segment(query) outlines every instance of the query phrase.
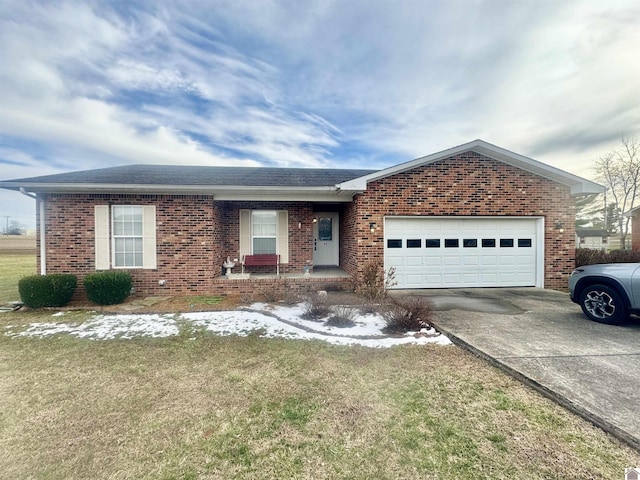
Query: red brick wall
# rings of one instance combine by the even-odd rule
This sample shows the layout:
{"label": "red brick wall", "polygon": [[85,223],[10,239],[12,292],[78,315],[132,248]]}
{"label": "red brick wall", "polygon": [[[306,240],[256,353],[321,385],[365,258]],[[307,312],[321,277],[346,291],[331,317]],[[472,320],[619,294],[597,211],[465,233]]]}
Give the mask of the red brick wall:
{"label": "red brick wall", "polygon": [[636,250],[640,251],[640,210],[637,210],[632,218],[632,237],[631,246],[632,250]]}
{"label": "red brick wall", "polygon": [[[366,192],[355,197],[353,204],[346,208],[343,217],[344,237],[349,237],[342,246],[342,266],[349,274],[358,275],[366,261],[383,258],[384,215],[449,216],[541,216],[545,218],[545,287],[565,290],[568,276],[574,267],[575,231],[574,225],[575,207],[568,187],[472,152],[468,152],[418,168],[370,183]],[[370,232],[370,222],[375,222],[377,227],[374,233]],[[565,231],[561,233],[554,226],[559,222]]]}
{"label": "red brick wall", "polygon": [[[305,265],[309,265],[313,258],[313,207],[311,203],[295,202],[241,202],[219,202],[222,213],[222,222],[224,226],[223,257],[239,258],[239,213],[241,209],[258,210],[288,210],[289,257],[289,263],[280,265],[280,273],[302,273]],[[247,267],[246,272],[260,273],[274,273],[274,267]]]}
{"label": "red brick wall", "polygon": [[[209,291],[214,277],[221,274],[222,254],[222,229],[220,223],[221,215],[211,196],[201,195],[169,196],[155,195],[52,194],[45,196],[46,240],[46,265],[48,273],[73,273],[79,276],[79,286],[84,275],[95,271],[94,205],[156,205],[156,231],[157,269],[129,269],[134,281],[135,293],[146,294],[168,294]],[[166,280],[166,286],[159,286],[158,280]]]}
{"label": "red brick wall", "polygon": [[[222,263],[227,256],[237,259],[239,248],[239,209],[288,210],[289,238],[289,263],[281,266],[281,273],[303,272],[303,268],[313,257],[313,209],[311,203],[282,202],[215,202],[211,196],[201,195],[186,196],[79,194],[50,194],[45,197],[47,273],[73,273],[79,276],[80,285],[85,274],[95,272],[94,205],[156,205],[156,229],[157,269],[128,269],[134,280],[134,287],[137,294],[175,294],[220,293],[248,289],[246,285],[227,286],[214,279],[223,274]],[[254,273],[274,273],[273,267],[247,269]],[[159,280],[166,280],[164,287],[158,284]]]}

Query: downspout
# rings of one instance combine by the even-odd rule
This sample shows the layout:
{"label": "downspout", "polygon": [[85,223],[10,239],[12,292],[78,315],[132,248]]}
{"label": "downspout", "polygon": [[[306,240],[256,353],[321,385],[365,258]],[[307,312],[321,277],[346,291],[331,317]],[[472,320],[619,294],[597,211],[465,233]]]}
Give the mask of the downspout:
{"label": "downspout", "polygon": [[25,195],[36,200],[37,206],[39,210],[39,225],[40,247],[40,275],[46,275],[46,248],[45,237],[46,239],[45,230],[45,203],[43,199],[39,198],[35,195],[29,193],[23,188],[25,187],[20,187],[20,193]]}

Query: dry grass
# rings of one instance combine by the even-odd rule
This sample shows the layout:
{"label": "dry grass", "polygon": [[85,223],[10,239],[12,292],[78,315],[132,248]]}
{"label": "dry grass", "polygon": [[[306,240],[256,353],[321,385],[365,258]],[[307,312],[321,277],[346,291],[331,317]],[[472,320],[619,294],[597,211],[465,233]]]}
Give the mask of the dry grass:
{"label": "dry grass", "polygon": [[[244,338],[214,336],[184,327],[179,338],[100,341],[77,339],[65,336],[45,339],[11,338],[2,334],[5,326],[55,320],[47,310],[0,314],[0,470],[2,478],[73,479],[330,478],[376,479],[471,478],[477,479],[546,478],[621,478],[625,467],[640,465],[640,455],[519,383],[457,347],[405,347],[382,350],[330,346],[323,343],[264,339],[257,334]],[[34,255],[0,255],[0,295],[6,300],[16,299],[18,278],[36,272]],[[225,308],[238,302],[233,299],[201,296],[166,300],[158,306],[176,310]],[[64,322],[83,321],[89,312],[67,312]]]}
{"label": "dry grass", "polygon": [[23,277],[36,274],[36,258],[35,254],[14,253],[8,253],[0,249],[0,305],[7,302],[20,300],[18,289],[18,282]]}
{"label": "dry grass", "polygon": [[[620,478],[625,467],[640,464],[640,456],[600,431],[457,347],[406,347],[383,350],[335,347],[320,343],[264,339],[256,335],[245,338],[221,338],[185,329],[180,337],[161,340],[110,341],[79,340],[63,336],[55,339],[0,339],[0,470],[5,478],[73,479],[310,478],[408,478]],[[50,313],[3,313],[0,324],[51,320]]]}

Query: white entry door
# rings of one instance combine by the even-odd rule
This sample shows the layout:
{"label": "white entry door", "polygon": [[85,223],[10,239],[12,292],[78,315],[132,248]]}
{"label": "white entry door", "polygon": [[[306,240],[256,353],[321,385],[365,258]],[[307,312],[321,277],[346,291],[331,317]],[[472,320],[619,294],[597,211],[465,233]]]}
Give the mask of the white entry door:
{"label": "white entry door", "polygon": [[313,264],[316,266],[339,266],[339,215],[336,211],[327,213],[316,213],[314,227]]}

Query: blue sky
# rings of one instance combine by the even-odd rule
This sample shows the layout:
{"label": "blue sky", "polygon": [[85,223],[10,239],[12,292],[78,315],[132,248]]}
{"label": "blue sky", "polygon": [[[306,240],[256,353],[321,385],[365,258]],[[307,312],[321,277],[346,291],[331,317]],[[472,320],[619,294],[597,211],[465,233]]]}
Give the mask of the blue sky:
{"label": "blue sky", "polygon": [[[621,136],[640,134],[640,3],[635,0],[516,1],[470,0],[377,1],[341,0],[280,1],[276,0],[102,2],[3,0],[0,4],[0,180],[134,163],[268,166],[382,168],[479,138],[590,179],[592,161],[618,146]],[[34,225],[34,201],[17,193],[0,190],[0,219],[6,215],[26,225]]]}

